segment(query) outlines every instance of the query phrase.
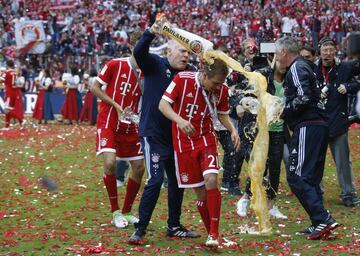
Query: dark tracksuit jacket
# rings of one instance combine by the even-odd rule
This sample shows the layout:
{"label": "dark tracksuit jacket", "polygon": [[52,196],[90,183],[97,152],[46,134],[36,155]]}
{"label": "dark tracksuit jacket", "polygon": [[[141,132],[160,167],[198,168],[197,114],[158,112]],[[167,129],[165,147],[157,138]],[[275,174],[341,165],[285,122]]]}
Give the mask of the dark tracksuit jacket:
{"label": "dark tracksuit jacket", "polygon": [[168,218],[168,227],[176,227],[180,225],[181,206],[183,195],[183,189],[178,188],[175,172],[174,155],[172,140],[172,136],[171,121],[168,119],[159,111],[158,107],[162,96],[174,77],[179,71],[171,67],[167,58],[149,53],[150,44],[156,35],[151,34],[149,30],[146,30],[135,47],[134,52],[134,56],[139,67],[144,75],[144,88],[142,97],[141,114],[139,126],[142,148],[148,173],[148,181],[142,196],[139,207],[139,219],[138,228],[145,230],[149,222],[158,199],[164,176],[164,171],[166,171],[168,179],[168,205],[169,209]]}
{"label": "dark tracksuit jacket", "polygon": [[287,169],[287,179],[291,189],[308,214],[313,225],[324,223],[329,216],[323,205],[323,199],[320,184],[323,174],[328,138],[327,118],[325,112],[325,105],[320,95],[320,89],[317,84],[316,77],[310,65],[302,57],[297,57],[291,64],[286,74],[284,85],[284,92],[286,99],[286,103],[284,111],[284,120],[293,132],[289,145],[289,165]]}

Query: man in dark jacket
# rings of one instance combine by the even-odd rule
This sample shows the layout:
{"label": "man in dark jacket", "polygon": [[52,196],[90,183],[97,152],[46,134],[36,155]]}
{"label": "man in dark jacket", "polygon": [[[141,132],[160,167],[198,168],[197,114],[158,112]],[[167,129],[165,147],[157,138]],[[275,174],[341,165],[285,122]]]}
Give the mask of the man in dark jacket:
{"label": "man in dark jacket", "polygon": [[326,109],[329,119],[329,144],[334,161],[335,161],[338,179],[341,190],[341,196],[344,206],[351,207],[359,203],[359,199],[357,198],[352,169],[348,139],[348,115],[349,115],[347,106],[349,93],[356,93],[360,87],[359,82],[353,78],[360,73],[359,60],[339,62],[335,57],[336,51],[334,42],[329,38],[323,38],[320,42],[320,59],[315,68],[317,79],[323,92],[322,96],[326,99]]}
{"label": "man in dark jacket", "polygon": [[161,57],[157,55],[149,53],[150,44],[155,37],[156,32],[153,25],[152,29],[147,29],[140,39],[134,50],[134,56],[139,67],[144,75],[144,84],[141,109],[142,110],[139,126],[142,148],[145,156],[145,160],[148,174],[148,180],[141,198],[139,209],[139,221],[136,227],[135,233],[129,238],[128,242],[132,244],[139,244],[143,239],[146,230],[157,202],[163,182],[165,170],[168,178],[168,221],[167,236],[172,237],[199,237],[196,233],[188,230],[180,224],[181,207],[183,198],[183,189],[178,187],[175,171],[174,152],[172,144],[171,121],[168,119],[159,111],[158,106],[162,96],[175,75],[180,71],[187,69],[190,54],[185,48],[174,40],[168,41],[168,51],[166,57]]}
{"label": "man in dark jacket", "polygon": [[310,217],[312,225],[299,233],[308,235],[308,239],[323,239],[328,237],[338,224],[324,207],[322,193],[320,186],[323,174],[328,140],[328,130],[324,104],[321,99],[320,94],[320,90],[317,86],[316,82],[316,78],[310,66],[299,54],[300,50],[296,39],[289,37],[284,37],[276,41],[276,58],[281,68],[288,68],[284,82],[284,94],[286,98],[286,104],[284,110],[284,117],[285,121],[293,133],[290,139],[289,148],[289,165],[287,169],[287,180],[292,191],[296,196]]}

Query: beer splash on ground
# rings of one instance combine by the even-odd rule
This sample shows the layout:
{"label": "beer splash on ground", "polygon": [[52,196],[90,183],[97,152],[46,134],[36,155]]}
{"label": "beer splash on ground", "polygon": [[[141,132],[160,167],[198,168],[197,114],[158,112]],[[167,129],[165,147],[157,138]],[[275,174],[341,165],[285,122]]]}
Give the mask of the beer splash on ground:
{"label": "beer splash on ground", "polygon": [[191,33],[178,28],[174,28],[167,23],[163,23],[159,32],[176,40],[191,52],[205,59],[206,62],[211,63],[214,59],[218,58],[222,60],[232,69],[244,75],[248,80],[252,91],[260,102],[257,115],[256,126],[258,130],[250,156],[249,165],[249,176],[251,180],[251,190],[253,195],[251,201],[250,207],[254,210],[259,222],[259,232],[264,235],[271,234],[272,227],[271,226],[266,193],[263,184],[263,176],[267,161],[269,140],[268,123],[278,120],[283,110],[284,104],[280,98],[270,95],[267,91],[267,82],[264,76],[256,72],[248,72],[242,67],[240,63],[228,56],[224,52],[212,50],[214,45],[207,40]]}

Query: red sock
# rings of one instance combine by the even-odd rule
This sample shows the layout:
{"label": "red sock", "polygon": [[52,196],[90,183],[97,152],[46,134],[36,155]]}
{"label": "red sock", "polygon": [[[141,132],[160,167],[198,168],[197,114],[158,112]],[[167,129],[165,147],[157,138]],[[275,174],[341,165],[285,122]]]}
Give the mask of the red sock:
{"label": "red sock", "polygon": [[9,127],[11,118],[9,114],[5,114],[5,128],[8,128]]}
{"label": "red sock", "polygon": [[129,178],[128,181],[126,189],[126,193],[122,211],[123,214],[131,212],[131,209],[134,201],[140,188],[141,184],[138,183],[133,180],[134,179]]}
{"label": "red sock", "polygon": [[106,187],[110,202],[111,206],[111,212],[115,212],[113,211],[119,210],[118,201],[117,188],[116,179],[115,175],[108,175],[104,174],[103,179],[104,183]]}
{"label": "red sock", "polygon": [[208,209],[207,202],[206,200],[197,200],[196,205],[197,203],[197,208],[199,212],[205,227],[208,233],[210,232],[210,220],[209,213]]}
{"label": "red sock", "polygon": [[211,189],[207,191],[207,203],[210,220],[210,230],[209,234],[213,235],[214,237],[218,237],[219,233],[218,230],[220,217],[221,205],[221,195],[218,189],[217,188],[215,189]]}

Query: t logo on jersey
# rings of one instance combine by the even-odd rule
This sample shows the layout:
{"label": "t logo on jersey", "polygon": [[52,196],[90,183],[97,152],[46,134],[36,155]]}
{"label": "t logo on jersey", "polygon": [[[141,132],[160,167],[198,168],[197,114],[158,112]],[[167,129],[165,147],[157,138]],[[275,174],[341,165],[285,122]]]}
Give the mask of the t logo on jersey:
{"label": "t logo on jersey", "polygon": [[186,116],[190,118],[193,118],[193,115],[196,114],[197,114],[199,106],[195,104],[188,103],[186,106],[185,111],[187,114]]}
{"label": "t logo on jersey", "polygon": [[131,86],[131,84],[126,82],[122,82],[120,87],[121,95],[126,96],[126,93],[129,92],[130,92]]}

